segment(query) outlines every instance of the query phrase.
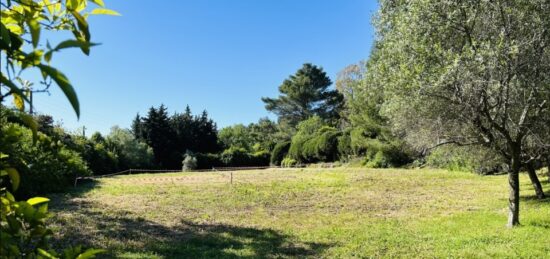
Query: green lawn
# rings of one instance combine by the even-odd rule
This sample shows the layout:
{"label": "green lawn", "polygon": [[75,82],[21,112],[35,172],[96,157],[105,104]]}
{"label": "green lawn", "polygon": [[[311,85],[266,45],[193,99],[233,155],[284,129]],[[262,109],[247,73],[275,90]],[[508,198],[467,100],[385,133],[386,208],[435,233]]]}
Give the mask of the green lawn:
{"label": "green lawn", "polygon": [[[59,236],[55,236],[56,245],[79,244],[107,249],[112,257],[141,258],[300,257],[347,258],[352,257],[409,257],[541,258],[550,257],[550,199],[540,201],[533,198],[534,193],[526,176],[522,176],[521,228],[509,229],[505,228],[507,213],[507,176],[486,176],[438,170],[400,170],[340,169],[281,169],[233,172],[234,184],[229,184],[229,172],[157,174],[147,174],[113,177],[86,184],[69,194],[53,196],[52,210],[55,214],[51,221]],[[550,192],[550,185],[545,183],[545,190]]]}

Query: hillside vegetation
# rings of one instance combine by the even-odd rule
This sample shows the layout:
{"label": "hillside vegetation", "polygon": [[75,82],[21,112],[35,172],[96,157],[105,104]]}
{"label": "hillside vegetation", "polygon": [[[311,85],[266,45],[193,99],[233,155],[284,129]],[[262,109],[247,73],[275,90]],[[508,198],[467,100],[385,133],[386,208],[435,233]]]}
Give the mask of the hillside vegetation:
{"label": "hillside vegetation", "polygon": [[112,257],[143,258],[201,257],[206,258],[233,257],[311,257],[342,258],[371,256],[376,257],[462,257],[541,258],[550,256],[550,199],[534,200],[533,189],[526,176],[522,175],[522,226],[512,229],[503,228],[507,214],[507,176],[479,176],[473,174],[440,170],[364,169],[341,168],[333,169],[311,169],[277,169],[233,172],[233,184],[230,184],[230,172],[155,174],[128,175],[102,179],[82,185],[71,192],[53,197],[51,207],[55,213],[51,223],[57,233],[55,245],[80,244],[107,249]]}

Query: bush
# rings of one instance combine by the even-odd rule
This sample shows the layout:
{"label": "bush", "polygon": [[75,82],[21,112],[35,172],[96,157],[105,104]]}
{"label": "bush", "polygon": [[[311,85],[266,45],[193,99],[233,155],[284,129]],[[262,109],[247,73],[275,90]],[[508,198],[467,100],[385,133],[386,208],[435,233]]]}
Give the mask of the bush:
{"label": "bush", "polygon": [[468,171],[480,174],[492,174],[505,171],[507,170],[505,163],[500,157],[493,152],[483,147],[477,146],[462,147],[451,145],[436,147],[426,158],[426,164],[431,167],[447,169],[453,171]]}
{"label": "bush", "polygon": [[224,165],[222,161],[221,160],[220,155],[216,154],[206,153],[208,154],[200,153],[195,153],[194,155],[197,160],[197,165],[196,169],[211,169],[217,167],[223,167]]}
{"label": "bush", "polygon": [[114,173],[119,171],[119,156],[113,152],[107,149],[106,145],[104,141],[97,141],[97,142],[78,136],[69,136],[71,141],[68,146],[80,154],[92,172],[96,175],[100,175]]}
{"label": "bush", "polygon": [[114,152],[118,158],[118,164],[119,170],[124,170],[132,168],[153,168],[153,150],[145,143],[135,138],[129,129],[122,129],[116,126],[111,129],[110,134],[106,137],[105,142]]}
{"label": "bush", "polygon": [[294,167],[298,165],[298,161],[292,158],[288,157],[287,157],[283,159],[281,163],[281,167],[289,168],[290,167]]}
{"label": "bush", "polygon": [[265,151],[260,151],[253,154],[248,153],[242,148],[232,147],[225,150],[221,155],[221,160],[225,166],[231,167],[250,166],[268,166],[270,161],[270,156],[269,152]]}
{"label": "bush", "polygon": [[251,166],[268,166],[270,165],[270,161],[271,155],[268,151],[259,151],[252,154],[252,157]]}
{"label": "bush", "polygon": [[250,158],[247,152],[244,148],[235,147],[231,147],[231,148],[225,150],[221,155],[221,159],[225,166],[243,166],[247,165],[247,162],[249,162]]}
{"label": "bush", "polygon": [[39,132],[37,136],[37,142],[33,144],[32,130],[13,123],[7,123],[0,127],[0,152],[8,155],[7,162],[17,168],[22,178],[20,187],[17,194],[26,197],[52,192],[57,192],[62,191],[69,187],[74,183],[75,177],[90,175],[91,173],[81,156],[75,151],[70,149],[59,141],[54,141],[49,137]]}
{"label": "bush", "polygon": [[182,162],[182,171],[189,171],[197,169],[197,167],[198,161],[197,163],[197,158],[192,155],[191,153],[187,153],[184,158]]}
{"label": "bush", "polygon": [[351,145],[351,140],[350,131],[346,129],[337,139],[338,147],[337,145],[338,152],[339,159],[346,162],[353,158],[354,153],[353,152]]}
{"label": "bush", "polygon": [[323,162],[331,162],[338,159],[338,137],[342,134],[335,128],[327,126],[323,126],[322,122],[316,116],[301,123],[298,127],[298,131],[292,139],[291,145],[289,149],[288,156],[300,162],[308,163]]}
{"label": "bush", "polygon": [[410,158],[403,149],[403,144],[397,141],[391,142],[383,142],[377,139],[369,139],[365,141],[367,150],[363,164],[367,167],[374,168],[380,168],[397,167],[402,166],[410,162]]}
{"label": "bush", "polygon": [[286,155],[288,154],[291,143],[290,141],[284,141],[286,142],[281,142],[276,144],[271,154],[270,160],[270,164],[275,166],[279,166]]}

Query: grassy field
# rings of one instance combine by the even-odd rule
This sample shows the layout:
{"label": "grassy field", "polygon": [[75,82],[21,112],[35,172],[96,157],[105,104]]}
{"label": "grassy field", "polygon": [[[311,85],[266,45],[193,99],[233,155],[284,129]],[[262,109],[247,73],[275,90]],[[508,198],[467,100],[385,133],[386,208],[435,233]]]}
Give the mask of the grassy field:
{"label": "grassy field", "polygon": [[[57,233],[55,245],[79,244],[108,249],[111,257],[134,258],[195,258],[246,257],[250,258],[313,257],[339,258],[360,257],[455,257],[550,258],[550,199],[540,201],[533,198],[534,193],[526,176],[522,176],[521,228],[506,229],[507,183],[506,176],[478,176],[473,174],[432,170],[403,170],[341,169],[281,169],[233,172],[234,181],[231,186],[228,172],[205,173],[145,174],[107,178],[79,187],[69,194],[53,196],[52,210],[55,214],[51,221]],[[550,185],[545,183],[544,189],[550,192]]]}

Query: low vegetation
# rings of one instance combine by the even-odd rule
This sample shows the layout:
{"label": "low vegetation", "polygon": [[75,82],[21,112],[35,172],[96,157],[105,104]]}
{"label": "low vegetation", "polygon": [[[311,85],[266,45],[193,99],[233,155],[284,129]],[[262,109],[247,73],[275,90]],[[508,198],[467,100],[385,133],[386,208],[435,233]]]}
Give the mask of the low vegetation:
{"label": "low vegetation", "polygon": [[[56,212],[50,223],[57,231],[56,244],[61,246],[77,243],[107,249],[111,257],[142,258],[172,258],[176,257],[199,258],[242,257],[317,257],[342,258],[371,256],[376,257],[463,257],[542,258],[550,255],[550,244],[546,239],[550,234],[550,199],[536,200],[526,176],[522,175],[523,225],[513,229],[504,228],[507,213],[506,176],[481,176],[469,173],[438,170],[372,169],[310,169],[276,169],[252,171],[129,175],[101,179],[84,185],[67,194],[53,196],[51,207]],[[233,185],[229,183],[233,173]]]}

